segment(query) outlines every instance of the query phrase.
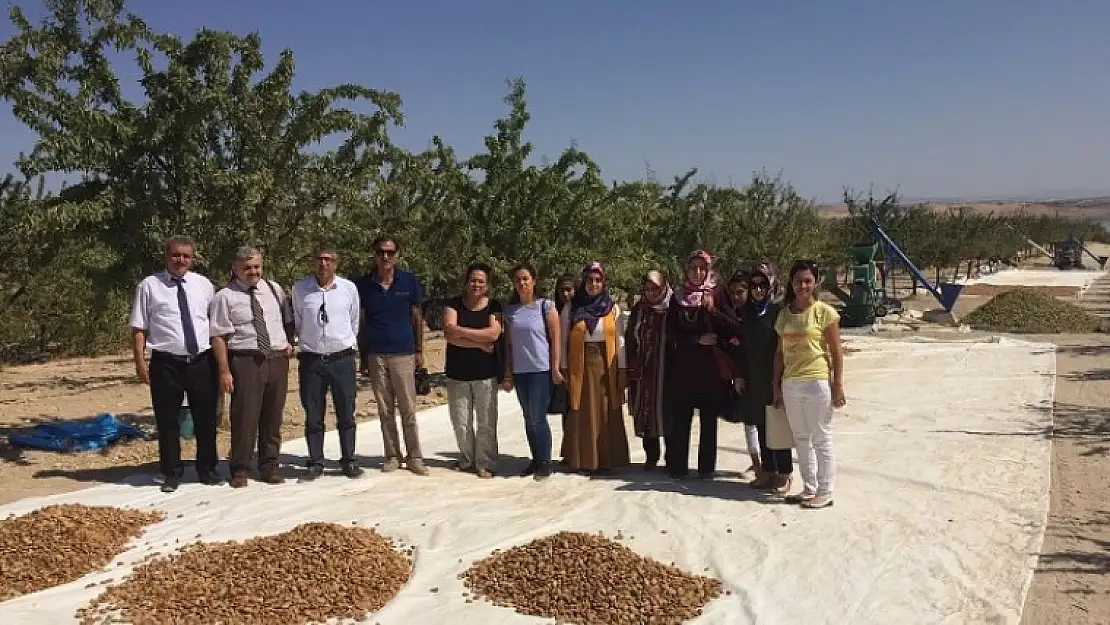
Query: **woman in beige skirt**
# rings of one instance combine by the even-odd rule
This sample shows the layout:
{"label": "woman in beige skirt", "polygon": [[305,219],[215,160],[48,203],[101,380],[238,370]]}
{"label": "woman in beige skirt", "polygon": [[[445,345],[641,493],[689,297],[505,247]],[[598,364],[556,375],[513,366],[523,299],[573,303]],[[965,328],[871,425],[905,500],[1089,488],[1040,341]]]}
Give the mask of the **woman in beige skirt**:
{"label": "woman in beige skirt", "polygon": [[630,463],[630,455],[623,415],[624,396],[627,380],[624,321],[619,308],[613,301],[606,288],[604,270],[600,263],[592,262],[583,270],[582,279],[571,302],[561,313],[562,335],[565,339],[564,378],[567,384],[569,405],[563,449],[568,470],[589,473],[621,467]]}

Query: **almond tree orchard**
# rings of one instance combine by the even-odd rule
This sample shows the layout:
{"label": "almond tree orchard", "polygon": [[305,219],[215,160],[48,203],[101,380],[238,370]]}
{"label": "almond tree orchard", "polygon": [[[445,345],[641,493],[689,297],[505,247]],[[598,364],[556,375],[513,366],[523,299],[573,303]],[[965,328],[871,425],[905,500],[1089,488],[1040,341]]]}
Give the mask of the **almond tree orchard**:
{"label": "almond tree orchard", "polygon": [[[164,239],[179,232],[197,239],[201,268],[219,284],[227,279],[234,246],[249,242],[266,249],[269,275],[286,283],[306,270],[311,245],[325,239],[341,247],[347,272],[358,273],[371,266],[370,240],[382,231],[394,233],[404,242],[406,261],[435,295],[458,288],[464,266],[474,258],[490,262],[498,273],[494,288],[507,289],[505,273],[515,262],[532,261],[546,282],[595,258],[610,266],[615,288],[628,293],[650,266],[677,271],[680,257],[700,246],[722,259],[722,273],[765,257],[781,265],[796,257],[815,258],[827,265],[847,264],[850,246],[864,234],[864,218],[874,215],[919,263],[939,275],[986,260],[1011,261],[1027,249],[1026,237],[1046,243],[1071,234],[1088,237],[1104,234],[1098,224],[1049,218],[980,216],[967,211],[940,213],[901,205],[895,195],[879,199],[846,194],[850,218],[820,219],[814,205],[781,179],[757,173],[743,188],[698,183],[695,168],[671,181],[606,182],[599,165],[573,143],[551,162],[539,162],[525,135],[529,118],[524,79],[508,81],[505,117],[494,121],[480,153],[463,156],[434,136],[429,150],[413,153],[392,143],[389,132],[403,122],[402,95],[364,85],[344,84],[314,91],[294,90],[295,56],[291,49],[268,61],[261,54],[261,35],[201,30],[190,39],[153,31],[120,0],[46,0],[46,17],[33,23],[17,5],[8,12],[17,34],[0,45],[0,96],[37,138],[18,159],[0,191],[0,361],[38,354],[89,354],[125,346],[126,312],[135,281],[158,266]],[[120,80],[121,63],[140,77],[136,93],[125,93]],[[69,181],[60,191],[46,192],[42,177]]]}

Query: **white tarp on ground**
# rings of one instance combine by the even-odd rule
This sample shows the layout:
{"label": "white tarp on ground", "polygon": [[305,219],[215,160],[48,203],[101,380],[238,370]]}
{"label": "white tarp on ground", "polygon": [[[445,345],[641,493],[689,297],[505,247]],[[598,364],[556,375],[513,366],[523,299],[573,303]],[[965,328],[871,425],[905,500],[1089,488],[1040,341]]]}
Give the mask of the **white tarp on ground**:
{"label": "white tarp on ground", "polygon": [[1105,275],[1105,271],[1089,269],[1076,270],[1047,269],[1022,269],[1006,270],[961,282],[967,285],[980,284],[1014,286],[1045,287],[1076,287],[1085,290],[1097,279]]}
{"label": "white tarp on ground", "polygon": [[[603,481],[560,474],[543,483],[515,477],[485,481],[436,467],[430,477],[372,471],[360,482],[329,476],[313,484],[252,485],[241,492],[186,484],[176,494],[163,495],[149,482],[112,485],[0,507],[0,517],[25,512],[48,503],[71,502],[162,508],[169,520],[150,528],[140,542],[189,542],[200,531],[209,542],[276,533],[313,520],[380,525],[378,530],[418,547],[412,581],[388,607],[366,619],[367,624],[546,623],[480,602],[465,603],[457,575],[477,557],[565,529],[634,536],[626,544],[643,554],[719,578],[733,594],[712,602],[697,624],[1017,623],[1045,526],[1049,492],[1050,442],[1043,432],[1050,427],[1055,368],[1054,347],[1011,340],[964,341],[888,340],[854,336],[849,343],[863,350],[847,356],[848,406],[835,419],[839,470],[835,508],[809,511],[763,499],[727,475],[719,483],[673,482],[635,468]],[[127,563],[65,585],[0,604],[0,621],[6,625],[74,622],[73,614],[100,590],[85,585],[122,576],[142,554],[136,550],[117,558]],[[425,455],[445,457],[456,448],[445,410],[437,407],[420,415]],[[501,452],[522,458],[527,449],[515,400],[502,395]],[[748,467],[742,427],[722,423],[719,468],[732,472]],[[359,450],[368,457],[380,457],[381,439],[376,422],[359,429]],[[296,442],[285,445],[284,452],[302,457],[305,445]],[[328,438],[329,456],[338,455],[334,432]],[[518,458],[505,466],[516,471],[524,462]]]}

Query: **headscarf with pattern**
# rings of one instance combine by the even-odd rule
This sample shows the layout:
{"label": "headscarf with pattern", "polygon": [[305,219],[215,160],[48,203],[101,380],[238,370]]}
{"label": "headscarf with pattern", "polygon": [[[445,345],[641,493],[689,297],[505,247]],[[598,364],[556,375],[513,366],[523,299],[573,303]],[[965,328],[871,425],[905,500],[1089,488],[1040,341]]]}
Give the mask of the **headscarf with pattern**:
{"label": "headscarf with pattern", "polygon": [[717,285],[717,278],[713,268],[712,256],[704,250],[697,250],[688,256],[686,266],[696,259],[700,259],[704,261],[707,267],[707,276],[699,285],[694,283],[687,277],[683,285],[679,301],[682,306],[693,308],[700,307],[706,296],[714,291]]}
{"label": "headscarf with pattern", "polygon": [[[585,321],[588,330],[591,334],[595,329],[599,320],[609,314],[614,307],[614,303],[608,291],[603,266],[598,262],[594,261],[587,264],[582,273],[582,278],[573,297],[570,324],[572,326],[579,321]],[[586,290],[586,283],[589,273],[598,273],[604,282],[601,291],[595,295],[589,295]]]}

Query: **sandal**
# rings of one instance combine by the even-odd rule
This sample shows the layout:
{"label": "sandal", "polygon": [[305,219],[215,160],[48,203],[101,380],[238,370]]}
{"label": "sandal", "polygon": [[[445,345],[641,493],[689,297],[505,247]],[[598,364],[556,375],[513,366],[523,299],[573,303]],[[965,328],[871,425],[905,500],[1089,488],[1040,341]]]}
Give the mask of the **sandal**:
{"label": "sandal", "polygon": [[804,504],[814,499],[817,495],[803,492],[798,494],[787,495],[784,499],[785,502],[791,504]]}
{"label": "sandal", "polygon": [[776,495],[786,495],[790,490],[792,486],[792,475],[788,474],[776,474],[772,476],[771,490]]}
{"label": "sandal", "polygon": [[834,501],[832,497],[823,495],[821,496],[816,496],[807,500],[802,501],[800,504],[802,508],[811,509],[820,509],[834,506]]}

